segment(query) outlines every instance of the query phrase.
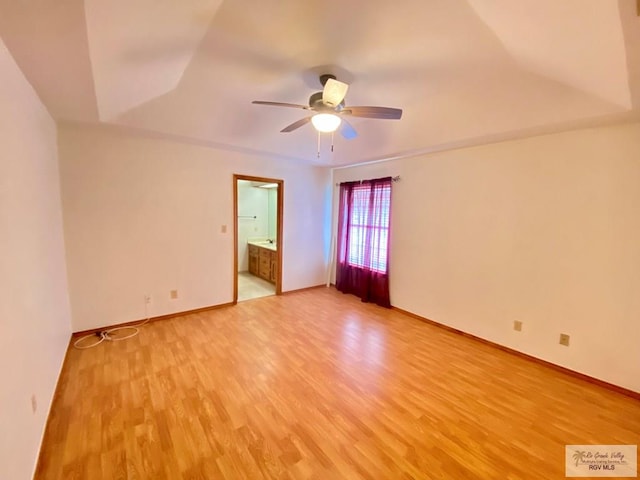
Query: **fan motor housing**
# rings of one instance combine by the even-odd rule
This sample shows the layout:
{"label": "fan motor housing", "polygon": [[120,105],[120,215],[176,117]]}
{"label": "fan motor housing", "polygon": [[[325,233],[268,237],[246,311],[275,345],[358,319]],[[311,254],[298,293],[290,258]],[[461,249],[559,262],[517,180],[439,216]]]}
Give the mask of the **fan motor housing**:
{"label": "fan motor housing", "polygon": [[310,96],[309,101],[309,105],[310,109],[320,112],[326,111],[329,112],[339,112],[345,105],[344,99],[338,106],[334,107],[327,105],[323,102],[323,92],[322,91],[314,93]]}
{"label": "fan motor housing", "polygon": [[331,74],[323,74],[319,76],[319,79],[322,86],[324,87],[329,79],[331,79],[336,80],[336,76]]}

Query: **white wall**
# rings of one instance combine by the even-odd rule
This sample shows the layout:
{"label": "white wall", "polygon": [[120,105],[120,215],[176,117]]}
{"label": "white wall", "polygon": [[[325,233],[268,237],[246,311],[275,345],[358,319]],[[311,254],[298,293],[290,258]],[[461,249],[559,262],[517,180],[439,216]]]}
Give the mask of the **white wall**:
{"label": "white wall", "polygon": [[[32,478],[48,413],[71,333],[62,225],[55,124],[0,39],[0,143],[1,147],[0,204],[0,283],[2,290],[0,305],[0,478],[18,480]],[[37,402],[36,412],[32,413],[32,394]]]}
{"label": "white wall", "polygon": [[[640,123],[613,127],[583,130],[448,152],[333,171],[336,181],[400,175],[402,180],[394,185],[392,201],[391,300],[393,305],[450,326],[571,369],[640,392],[640,138]],[[560,332],[571,335],[571,347],[558,345]],[[524,322],[521,334],[512,329],[514,319]]]}
{"label": "white wall", "polygon": [[271,188],[267,189],[268,215],[268,235],[269,239],[274,240],[278,239],[277,238],[277,188]]}
{"label": "white wall", "polygon": [[[113,129],[60,125],[59,136],[63,202],[73,329],[78,331],[144,318],[144,294],[151,294],[153,298],[148,314],[154,316],[232,302],[233,291],[233,173],[284,179],[283,292],[324,283],[326,266],[324,224],[330,201],[326,194],[331,172],[327,169],[302,165],[296,162],[255,157],[235,152],[227,152],[201,146],[127,134]],[[172,288],[180,291],[178,300],[168,299]],[[227,225],[227,233],[221,233],[221,225]]]}
{"label": "white wall", "polygon": [[247,243],[250,239],[260,237],[265,239],[269,237],[269,224],[270,220],[269,216],[268,189],[254,187],[250,181],[239,180],[237,193],[238,199],[238,272],[243,272],[248,270],[248,248]]}

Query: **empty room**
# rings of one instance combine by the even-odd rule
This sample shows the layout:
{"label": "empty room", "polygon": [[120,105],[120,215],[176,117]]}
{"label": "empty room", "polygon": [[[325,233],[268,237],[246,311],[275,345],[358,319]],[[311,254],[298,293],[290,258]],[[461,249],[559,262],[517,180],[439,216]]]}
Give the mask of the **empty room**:
{"label": "empty room", "polygon": [[632,478],[638,475],[637,445],[640,439],[640,0],[452,0],[352,1],[238,0],[26,1],[0,0],[0,232],[2,297],[0,313],[0,480],[57,479],[489,479]]}

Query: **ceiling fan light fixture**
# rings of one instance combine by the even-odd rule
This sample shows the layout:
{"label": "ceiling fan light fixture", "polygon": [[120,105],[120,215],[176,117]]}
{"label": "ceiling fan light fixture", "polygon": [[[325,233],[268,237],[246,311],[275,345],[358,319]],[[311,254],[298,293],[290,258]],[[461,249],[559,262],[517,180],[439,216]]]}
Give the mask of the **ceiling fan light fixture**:
{"label": "ceiling fan light fixture", "polygon": [[335,132],[341,123],[341,119],[337,115],[328,113],[321,113],[314,115],[311,119],[311,121],[316,130],[320,132],[327,133]]}

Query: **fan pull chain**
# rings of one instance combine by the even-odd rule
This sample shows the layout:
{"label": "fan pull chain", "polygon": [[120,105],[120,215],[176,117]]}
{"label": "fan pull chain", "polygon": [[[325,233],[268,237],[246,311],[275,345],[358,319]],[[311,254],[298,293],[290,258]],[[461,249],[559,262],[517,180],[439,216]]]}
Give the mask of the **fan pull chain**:
{"label": "fan pull chain", "polygon": [[320,149],[321,145],[320,140],[321,142],[321,135],[319,131],[318,134],[318,138],[317,155],[318,160],[320,157]]}
{"label": "fan pull chain", "polygon": [[333,154],[334,148],[334,133],[336,132],[332,132],[331,135],[331,151]]}

